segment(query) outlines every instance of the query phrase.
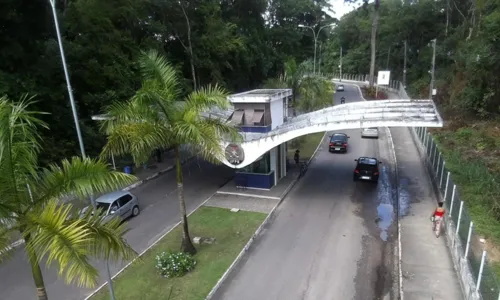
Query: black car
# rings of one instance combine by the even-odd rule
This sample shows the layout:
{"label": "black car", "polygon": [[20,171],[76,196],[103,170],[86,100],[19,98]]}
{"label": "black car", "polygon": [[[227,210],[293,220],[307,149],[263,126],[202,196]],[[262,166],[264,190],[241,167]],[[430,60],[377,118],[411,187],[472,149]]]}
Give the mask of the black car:
{"label": "black car", "polygon": [[348,148],[348,139],[351,138],[344,133],[337,133],[330,136],[329,151],[332,152],[342,152],[346,153]]}
{"label": "black car", "polygon": [[379,169],[378,167],[381,162],[375,158],[371,157],[361,157],[354,160],[357,162],[356,167],[354,171],[353,178],[354,181],[361,180],[365,180],[372,181],[377,183],[379,178]]}

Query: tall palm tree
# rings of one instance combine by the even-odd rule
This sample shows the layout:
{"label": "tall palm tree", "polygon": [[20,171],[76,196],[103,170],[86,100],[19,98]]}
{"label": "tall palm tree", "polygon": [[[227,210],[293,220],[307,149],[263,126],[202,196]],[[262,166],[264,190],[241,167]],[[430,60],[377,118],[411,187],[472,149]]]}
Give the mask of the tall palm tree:
{"label": "tall palm tree", "polygon": [[47,126],[36,117],[39,113],[28,109],[33,99],[26,96],[22,97],[19,102],[13,103],[5,96],[0,98],[0,219],[0,259],[6,258],[9,251],[8,244],[12,232],[16,231],[20,233],[25,242],[24,249],[28,256],[37,293],[38,299],[44,300],[48,299],[40,265],[43,259],[49,265],[54,262],[58,265],[60,275],[68,283],[76,283],[81,286],[92,287],[96,285],[99,273],[89,262],[90,257],[117,259],[130,259],[136,254],[122,237],[126,230],[117,219],[105,224],[101,215],[88,213],[83,216],[76,216],[71,205],[58,200],[68,195],[84,198],[93,194],[105,192],[122,186],[133,181],[135,177],[125,174],[111,171],[107,164],[99,160],[75,158],[64,160],[59,165],[53,164],[46,168],[39,168],[37,158],[41,150],[37,129]]}
{"label": "tall palm tree", "polygon": [[108,141],[103,151],[103,156],[131,154],[136,164],[139,165],[147,161],[153,151],[159,148],[173,148],[175,152],[177,190],[181,216],[182,232],[181,250],[192,254],[197,253],[189,234],[184,195],[183,175],[181,164],[181,145],[189,145],[191,151],[214,163],[218,163],[223,157],[221,146],[222,139],[226,137],[233,140],[239,137],[237,130],[227,122],[217,119],[203,118],[202,113],[212,108],[224,109],[230,106],[227,100],[228,93],[222,88],[218,86],[200,88],[182,99],[181,79],[172,65],[161,55],[155,50],[142,54],[139,61],[143,81],[142,86],[128,102],[122,103],[115,103],[107,109],[108,118],[102,124],[102,129],[108,136]]}

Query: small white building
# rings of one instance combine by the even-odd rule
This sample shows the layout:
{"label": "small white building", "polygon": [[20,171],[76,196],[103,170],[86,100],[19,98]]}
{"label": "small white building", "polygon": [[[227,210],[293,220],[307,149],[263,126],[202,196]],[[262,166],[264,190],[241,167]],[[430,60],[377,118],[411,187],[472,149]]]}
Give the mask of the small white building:
{"label": "small white building", "polygon": [[[257,89],[241,93],[232,95],[228,97],[229,101],[234,105],[234,111],[228,119],[244,133],[267,133],[286,122],[288,117],[288,103],[292,96],[292,89]],[[286,142],[277,146],[265,153],[252,163],[236,171],[235,180],[237,184],[248,188],[265,189],[270,189],[277,184],[278,181],[286,175],[286,161],[287,151]],[[236,165],[241,161],[235,159],[228,159]]]}

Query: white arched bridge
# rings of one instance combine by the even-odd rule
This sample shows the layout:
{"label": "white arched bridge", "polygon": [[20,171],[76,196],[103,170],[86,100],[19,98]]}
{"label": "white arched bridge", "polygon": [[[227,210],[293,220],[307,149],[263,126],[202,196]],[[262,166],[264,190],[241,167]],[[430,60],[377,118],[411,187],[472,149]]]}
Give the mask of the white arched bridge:
{"label": "white arched bridge", "polygon": [[[443,127],[443,121],[432,100],[386,100],[354,102],[335,106],[289,118],[285,123],[266,133],[242,132],[243,141],[237,145],[226,142],[221,145],[227,151],[240,153],[226,153],[226,157],[221,161],[227,166],[239,169],[247,166],[275,147],[300,136],[318,132],[373,127]],[[233,111],[210,111],[209,116],[228,119],[233,115]],[[228,154],[239,156],[238,163],[230,162],[227,158]]]}

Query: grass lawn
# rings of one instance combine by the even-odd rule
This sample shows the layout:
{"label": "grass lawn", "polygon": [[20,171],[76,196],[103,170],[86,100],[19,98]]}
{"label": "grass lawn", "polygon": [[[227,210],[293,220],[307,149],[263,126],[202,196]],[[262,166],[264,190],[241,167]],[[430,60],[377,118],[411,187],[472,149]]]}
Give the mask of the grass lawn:
{"label": "grass lawn", "polygon": [[307,135],[302,136],[294,139],[288,142],[288,151],[287,155],[290,160],[293,161],[294,155],[296,150],[299,149],[300,151],[300,159],[301,161],[305,160],[306,161],[310,159],[324,136],[324,132],[318,132],[320,133],[315,133]]}
{"label": "grass lawn", "polygon": [[[142,257],[142,262],[135,263],[114,280],[115,295],[118,300],[201,300],[205,298],[248,241],[252,235],[265,218],[267,214],[240,211],[234,214],[227,209],[208,207],[201,207],[189,217],[189,223],[191,237],[199,236],[216,238],[216,242],[211,245],[196,245],[198,252],[195,257],[197,264],[195,269],[183,277],[170,279],[161,277],[155,268],[155,257],[158,253],[169,250],[176,251],[180,248],[181,232],[178,226]],[[94,300],[109,300],[108,288],[106,287],[90,299]],[[172,288],[171,298],[168,297]]]}
{"label": "grass lawn", "polygon": [[498,274],[500,274],[500,154],[500,131],[498,127],[499,121],[459,124],[451,121],[444,129],[432,130],[446,161],[446,166],[450,171],[455,182],[460,188],[460,197],[466,204],[467,210],[473,221],[477,232],[487,240],[488,259],[494,263]]}

